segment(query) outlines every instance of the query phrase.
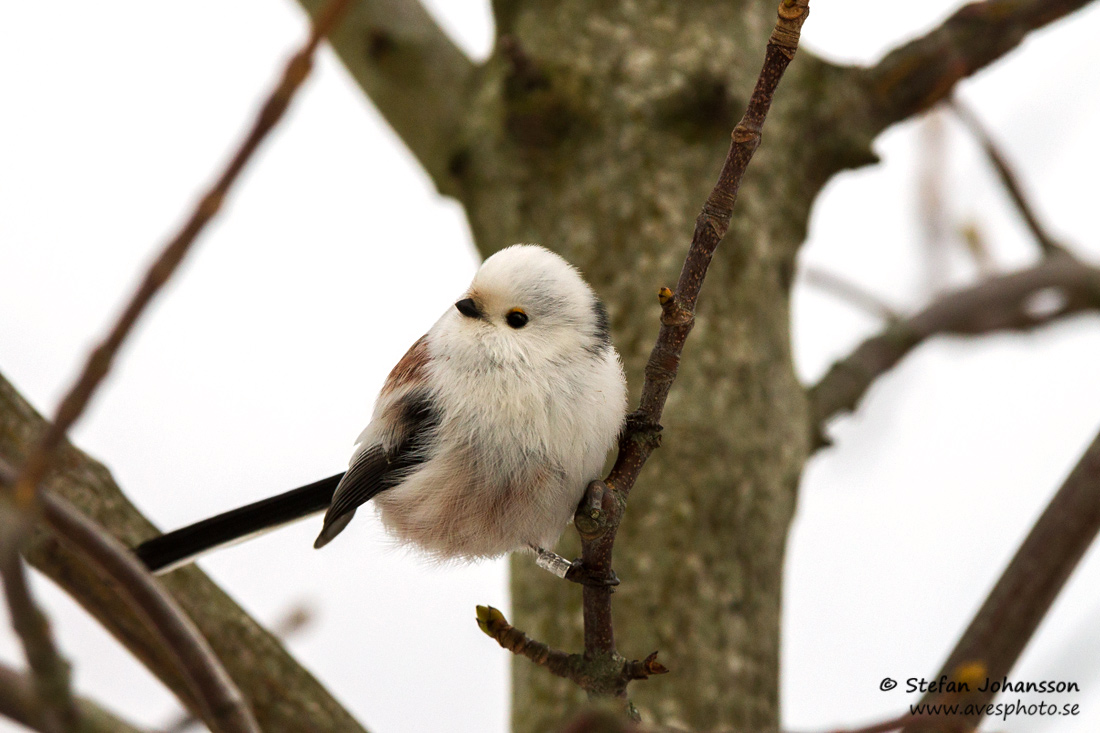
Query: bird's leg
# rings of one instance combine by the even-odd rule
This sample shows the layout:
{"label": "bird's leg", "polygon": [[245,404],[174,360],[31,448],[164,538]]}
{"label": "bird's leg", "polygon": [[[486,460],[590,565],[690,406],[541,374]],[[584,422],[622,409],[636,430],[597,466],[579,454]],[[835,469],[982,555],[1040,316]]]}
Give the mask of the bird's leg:
{"label": "bird's leg", "polygon": [[566,578],[571,568],[571,563],[563,557],[552,551],[531,544],[530,547],[536,554],[536,564],[541,568],[560,578]]}
{"label": "bird's leg", "polygon": [[583,564],[580,558],[571,562],[554,552],[531,544],[531,548],[536,554],[536,564],[542,568],[561,578],[580,584],[598,586],[617,586],[620,582],[613,570],[608,575],[591,573]]}

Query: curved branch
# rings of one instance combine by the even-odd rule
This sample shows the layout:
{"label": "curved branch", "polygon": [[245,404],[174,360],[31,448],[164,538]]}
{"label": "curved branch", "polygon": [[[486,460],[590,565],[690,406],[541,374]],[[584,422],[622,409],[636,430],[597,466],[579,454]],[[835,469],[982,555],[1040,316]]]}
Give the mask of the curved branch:
{"label": "curved branch", "polygon": [[[937,335],[973,336],[1001,330],[1029,330],[1077,312],[1100,309],[1100,269],[1085,264],[1070,256],[1062,254],[1049,257],[1031,268],[986,280],[974,286],[944,295],[918,314],[887,326],[881,333],[866,340],[850,355],[834,364],[820,381],[808,390],[814,422],[819,428],[838,413],[853,410],[876,379],[891,369],[914,348],[927,339]],[[1043,294],[1050,294],[1050,303],[1042,303]]]}
{"label": "curved branch", "polygon": [[[315,731],[319,733],[363,733],[363,728],[342,708],[308,671],[302,668],[270,633],[266,631],[194,565],[158,579],[198,627],[248,700],[263,731]],[[75,599],[160,679],[192,708],[197,707],[187,684],[162,646],[148,631],[144,623],[86,560],[45,531],[35,532],[26,548],[27,560]],[[54,471],[45,480],[44,491],[64,498],[126,545],[133,546],[160,533],[124,496],[107,469],[64,441],[57,452]],[[0,374],[0,456],[15,466],[21,464],[30,446],[45,428],[45,422]]]}
{"label": "curved branch", "polygon": [[[33,705],[42,728],[49,733],[59,733],[79,729],[81,724],[80,715],[71,691],[71,665],[62,655],[53,637],[50,621],[39,607],[28,585],[23,558],[18,549],[25,541],[27,517],[5,498],[0,506],[0,575],[13,628],[21,642],[31,675],[28,693],[33,699]],[[14,482],[14,472],[0,460],[0,484],[5,490]]]}
{"label": "curved branch", "polygon": [[[1098,434],[1034,526],[944,664],[941,673],[954,680],[977,680],[974,691],[951,701],[975,705],[973,709],[982,710],[995,696],[995,692],[978,690],[986,679],[999,680],[1007,676],[1072,572],[1100,530],[1100,438]],[[921,718],[907,723],[904,733],[932,733],[943,729],[943,719]],[[982,715],[952,718],[952,729],[969,730],[976,728]],[[922,703],[941,702],[930,694],[921,699]]]}
{"label": "curved branch", "polygon": [[[451,195],[457,193],[451,167],[457,152],[457,138],[469,99],[469,84],[476,66],[454,43],[417,0],[356,0],[348,16],[329,37],[330,44],[355,80],[428,173],[441,193]],[[324,4],[324,0],[297,0],[310,15],[316,14]]]}
{"label": "curved branch", "polygon": [[1010,52],[1032,31],[1056,21],[1088,4],[1092,0],[986,0],[965,5],[931,32],[890,52],[874,67],[854,71],[863,84],[871,116],[876,132],[925,110],[949,96],[956,83]]}
{"label": "curved branch", "polygon": [[900,317],[898,311],[877,295],[856,282],[847,279],[828,270],[807,266],[801,272],[801,280],[806,284],[845,302],[857,310],[876,318],[887,321],[894,321]]}
{"label": "curved branch", "polygon": [[189,684],[195,699],[199,702],[203,720],[215,731],[260,731],[241,693],[194,624],[159,586],[140,561],[96,524],[75,510],[65,500],[45,493],[41,498],[45,520],[60,539],[102,571],[112,582],[137,615],[147,620],[152,632],[161,639]]}

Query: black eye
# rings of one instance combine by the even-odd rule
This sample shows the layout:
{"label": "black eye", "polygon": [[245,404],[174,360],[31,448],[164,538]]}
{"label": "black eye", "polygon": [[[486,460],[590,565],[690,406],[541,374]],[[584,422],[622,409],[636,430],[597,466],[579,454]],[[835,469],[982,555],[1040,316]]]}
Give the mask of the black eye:
{"label": "black eye", "polygon": [[515,329],[523,328],[528,322],[528,316],[522,310],[516,309],[509,312],[506,316],[505,320],[509,326]]}
{"label": "black eye", "polygon": [[466,298],[458,301],[455,304],[456,309],[463,315],[470,318],[480,318],[482,314],[474,300],[470,298]]}

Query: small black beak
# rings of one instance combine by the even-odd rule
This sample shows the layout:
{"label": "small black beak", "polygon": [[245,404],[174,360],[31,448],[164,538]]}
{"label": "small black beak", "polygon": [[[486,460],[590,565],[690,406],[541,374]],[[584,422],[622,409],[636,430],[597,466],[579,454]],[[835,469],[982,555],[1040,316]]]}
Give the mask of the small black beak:
{"label": "small black beak", "polygon": [[469,298],[465,298],[456,302],[455,305],[456,309],[463,315],[470,318],[481,318],[483,314],[482,313],[473,299]]}

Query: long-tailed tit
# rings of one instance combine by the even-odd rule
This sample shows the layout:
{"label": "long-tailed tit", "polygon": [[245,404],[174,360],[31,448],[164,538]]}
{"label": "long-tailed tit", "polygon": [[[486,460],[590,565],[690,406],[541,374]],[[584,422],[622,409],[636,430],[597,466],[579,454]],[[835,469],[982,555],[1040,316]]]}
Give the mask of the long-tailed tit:
{"label": "long-tailed tit", "polygon": [[[513,245],[486,259],[466,292],[405,355],[391,371],[378,396],[371,421],[359,437],[347,472],[238,509],[145,542],[135,550],[150,569],[160,571],[184,564],[200,553],[320,511],[327,511],[315,547],[325,546],[347,526],[360,506],[373,499],[385,527],[399,539],[436,558],[488,558],[524,548],[540,552],[540,565],[557,557],[541,548],[551,548],[571,519],[588,483],[596,478],[623,424],[627,392],[619,357],[611,343],[606,308],[576,270],[558,255],[536,245]],[[555,572],[566,574],[559,562]]]}

